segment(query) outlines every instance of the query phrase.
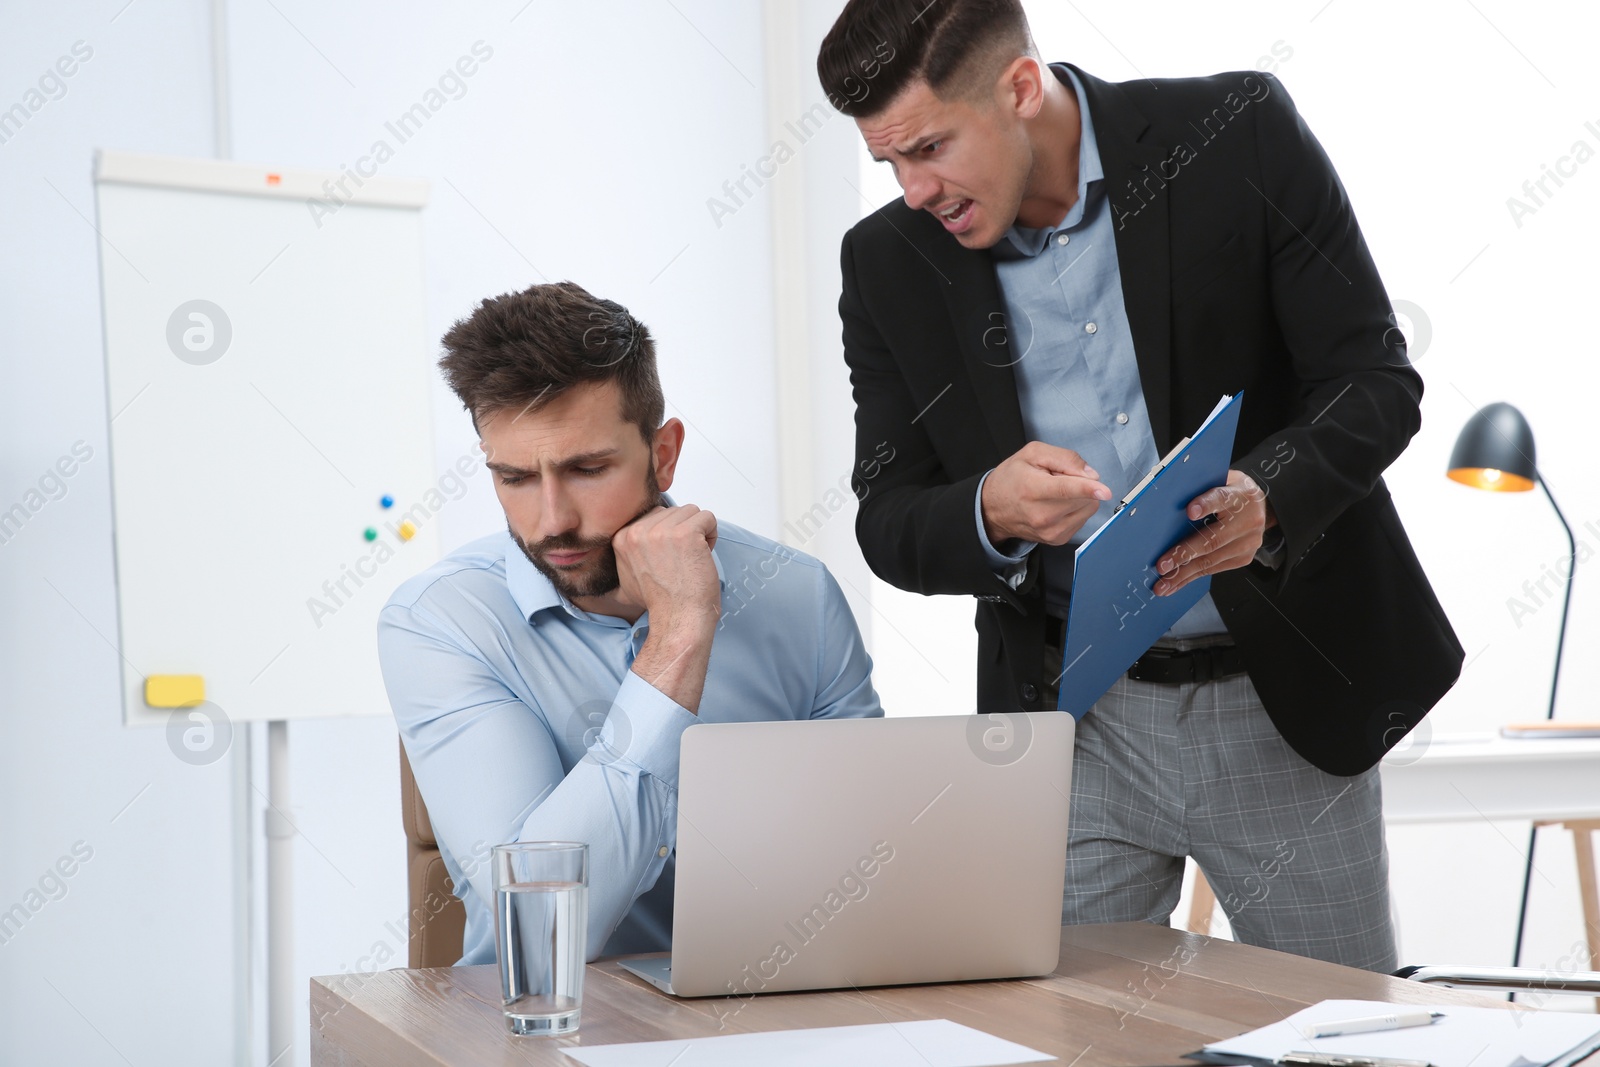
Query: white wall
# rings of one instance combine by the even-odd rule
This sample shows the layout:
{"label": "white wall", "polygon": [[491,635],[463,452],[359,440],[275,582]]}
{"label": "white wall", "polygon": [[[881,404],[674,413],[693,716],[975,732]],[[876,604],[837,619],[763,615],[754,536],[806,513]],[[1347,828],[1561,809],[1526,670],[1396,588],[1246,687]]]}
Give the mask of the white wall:
{"label": "white wall", "polygon": [[[86,11],[52,5],[10,6],[0,31],[0,108],[17,103],[80,40],[91,55],[0,147],[0,191],[6,239],[0,262],[0,508],[10,510],[80,440],[93,454],[0,548],[0,730],[0,811],[0,909],[21,903],[33,914],[0,947],[0,1059],[11,1064],[77,1060],[88,1064],[176,1062],[213,1063],[226,1059],[230,1040],[230,914],[227,761],[196,768],[176,759],[160,730],[128,731],[121,726],[109,511],[105,395],[90,161],[94,146],[118,145],[176,154],[208,155],[212,147],[204,6],[193,3],[137,6],[113,21],[114,5]],[[64,856],[73,872],[61,894],[50,870]],[[91,858],[74,869],[70,849],[79,841]],[[42,878],[59,899],[36,895]]]}

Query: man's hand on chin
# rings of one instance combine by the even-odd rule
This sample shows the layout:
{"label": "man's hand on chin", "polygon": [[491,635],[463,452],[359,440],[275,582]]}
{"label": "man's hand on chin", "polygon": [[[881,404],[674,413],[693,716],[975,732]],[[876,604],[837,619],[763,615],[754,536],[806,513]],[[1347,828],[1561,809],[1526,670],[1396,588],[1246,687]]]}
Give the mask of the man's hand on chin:
{"label": "man's hand on chin", "polygon": [[721,593],[711,552],[718,536],[715,516],[692,505],[654,509],[618,531],[611,541],[616,557],[621,597],[643,608],[650,616],[649,635],[630,669],[688,711],[696,713],[703,691],[711,645],[720,613]]}
{"label": "man's hand on chin", "polygon": [[1171,595],[1202,576],[1243,567],[1252,561],[1262,544],[1264,531],[1278,524],[1265,493],[1249,476],[1239,470],[1229,470],[1227,485],[1208,490],[1190,502],[1186,515],[1192,522],[1214,516],[1208,525],[1181,541],[1158,560],[1155,567],[1162,576],[1151,588],[1158,595]]}

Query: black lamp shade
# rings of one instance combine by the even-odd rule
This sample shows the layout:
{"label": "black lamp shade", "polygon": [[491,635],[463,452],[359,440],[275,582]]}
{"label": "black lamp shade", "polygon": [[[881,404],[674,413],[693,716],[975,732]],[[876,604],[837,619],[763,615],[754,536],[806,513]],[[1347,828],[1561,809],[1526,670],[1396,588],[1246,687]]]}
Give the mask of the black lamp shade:
{"label": "black lamp shade", "polygon": [[1493,403],[1482,408],[1464,426],[1459,435],[1446,472],[1451,479],[1476,488],[1494,491],[1518,492],[1532,490],[1538,477],[1533,433],[1526,419],[1516,407],[1506,403]]}

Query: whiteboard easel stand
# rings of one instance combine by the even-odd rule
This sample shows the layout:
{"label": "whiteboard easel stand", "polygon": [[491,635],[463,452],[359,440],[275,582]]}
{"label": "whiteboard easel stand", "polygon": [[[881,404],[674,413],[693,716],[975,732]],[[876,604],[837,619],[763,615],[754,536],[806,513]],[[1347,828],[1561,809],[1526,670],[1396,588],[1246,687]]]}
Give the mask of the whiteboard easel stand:
{"label": "whiteboard easel stand", "polygon": [[251,723],[233,725],[230,759],[232,872],[231,882],[234,971],[233,986],[234,1062],[241,1067],[253,1067],[251,1036],[253,1018],[252,975],[253,958],[252,885],[254,864],[253,847],[252,745]]}
{"label": "whiteboard easel stand", "polygon": [[[234,969],[234,1059],[238,1067],[253,1067],[253,921],[252,894],[254,869],[252,724],[243,722],[232,729],[230,763],[232,850],[232,913]],[[232,160],[231,115],[229,83],[227,0],[210,0],[210,35],[212,70],[213,123],[216,159]],[[274,851],[271,822],[274,811],[282,811],[288,802],[286,772],[283,797],[269,796],[269,879],[276,857],[289,873],[283,881],[292,888],[292,853],[286,845]],[[283,1032],[282,1016],[293,1017],[275,1002],[291,1003],[269,989],[270,1047],[286,1048],[293,1040],[280,1043],[276,1037]],[[292,963],[292,941],[287,952],[269,954],[269,974],[274,963]],[[270,945],[277,926],[269,915],[268,936]],[[275,747],[269,749],[269,763],[279,754]],[[285,728],[282,732],[284,758],[287,749]],[[285,722],[274,722],[272,727],[287,727]],[[285,930],[289,920],[281,920]]]}
{"label": "whiteboard easel stand", "polygon": [[266,873],[268,1047],[269,1067],[273,1067],[288,1053],[288,1063],[293,1064],[294,1031],[293,900],[293,843],[297,832],[287,814],[290,803],[288,734],[287,720],[272,720],[267,723],[268,805],[264,815],[264,830],[267,844]]}

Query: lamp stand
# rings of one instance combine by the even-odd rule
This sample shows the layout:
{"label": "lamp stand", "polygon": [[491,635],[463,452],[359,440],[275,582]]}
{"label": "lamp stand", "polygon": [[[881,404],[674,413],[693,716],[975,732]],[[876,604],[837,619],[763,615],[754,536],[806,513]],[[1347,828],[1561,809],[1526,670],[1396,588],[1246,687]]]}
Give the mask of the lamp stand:
{"label": "lamp stand", "polygon": [[[1547,714],[1547,720],[1553,719],[1564,645],[1564,641],[1576,562],[1575,540],[1571,527],[1555,500],[1542,473],[1536,471],[1536,478],[1565,530],[1569,546],[1569,561],[1565,592]],[[1512,963],[1514,967],[1520,965],[1531,885],[1536,827],[1530,827],[1529,838]]]}

